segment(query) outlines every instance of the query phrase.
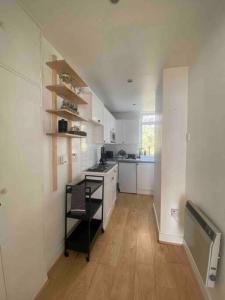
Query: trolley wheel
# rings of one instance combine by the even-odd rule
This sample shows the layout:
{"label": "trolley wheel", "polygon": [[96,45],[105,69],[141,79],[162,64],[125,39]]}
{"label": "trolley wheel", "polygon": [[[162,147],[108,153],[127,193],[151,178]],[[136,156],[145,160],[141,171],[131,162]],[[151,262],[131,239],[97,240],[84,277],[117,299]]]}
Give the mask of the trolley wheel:
{"label": "trolley wheel", "polygon": [[105,232],[105,231],[103,227],[101,229],[102,234],[103,233]]}
{"label": "trolley wheel", "polygon": [[91,261],[90,260],[89,256],[87,256],[86,259],[87,262]]}
{"label": "trolley wheel", "polygon": [[64,252],[64,256],[67,257],[69,257],[69,253],[66,249]]}

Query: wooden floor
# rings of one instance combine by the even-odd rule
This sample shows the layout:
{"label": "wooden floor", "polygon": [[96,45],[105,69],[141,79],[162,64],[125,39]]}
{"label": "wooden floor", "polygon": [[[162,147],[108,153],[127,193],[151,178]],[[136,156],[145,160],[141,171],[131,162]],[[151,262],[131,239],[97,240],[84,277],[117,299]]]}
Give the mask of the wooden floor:
{"label": "wooden floor", "polygon": [[157,243],[155,223],[152,208],[152,198],[148,196],[133,195],[127,194],[119,194],[117,202],[106,232],[98,238],[91,254],[91,260],[88,264],[85,259],[85,255],[71,252],[69,258],[61,257],[49,273],[49,280],[45,287],[38,296],[37,300],[56,300],[60,299],[89,300],[182,300],[201,300],[203,299],[187,260],[183,247],[164,245]]}

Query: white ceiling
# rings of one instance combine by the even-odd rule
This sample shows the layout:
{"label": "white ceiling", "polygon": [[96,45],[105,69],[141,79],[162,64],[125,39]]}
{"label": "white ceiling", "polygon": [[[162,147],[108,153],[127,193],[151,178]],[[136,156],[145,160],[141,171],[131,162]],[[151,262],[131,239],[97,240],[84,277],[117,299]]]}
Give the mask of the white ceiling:
{"label": "white ceiling", "polygon": [[[155,92],[161,67],[186,65],[190,64],[199,46],[200,37],[204,31],[204,25],[217,1],[213,0],[121,0],[116,6],[106,0],[20,0],[23,6],[39,24],[45,36],[54,46],[75,68],[92,89],[111,111],[129,111],[133,110],[144,111],[154,111]],[[132,78],[134,83],[127,83],[127,78]],[[136,107],[131,105],[137,103]]]}

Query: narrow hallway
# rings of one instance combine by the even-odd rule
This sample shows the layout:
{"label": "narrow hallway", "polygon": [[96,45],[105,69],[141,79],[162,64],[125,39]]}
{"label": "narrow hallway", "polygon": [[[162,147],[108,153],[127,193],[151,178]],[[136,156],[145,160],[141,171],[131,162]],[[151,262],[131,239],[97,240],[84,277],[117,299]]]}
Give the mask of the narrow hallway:
{"label": "narrow hallway", "polygon": [[152,207],[152,198],[148,196],[135,195],[129,194],[119,194],[116,205],[106,231],[98,238],[91,254],[91,259],[89,263],[86,263],[85,256],[71,251],[69,258],[61,257],[57,262],[49,273],[49,280],[46,285],[37,298],[39,300],[51,300],[66,299],[82,300],[86,299],[95,300],[105,300],[109,299],[122,300],[154,300],[199,300],[203,299],[200,292],[186,257],[183,247],[160,244],[157,242],[156,227]]}

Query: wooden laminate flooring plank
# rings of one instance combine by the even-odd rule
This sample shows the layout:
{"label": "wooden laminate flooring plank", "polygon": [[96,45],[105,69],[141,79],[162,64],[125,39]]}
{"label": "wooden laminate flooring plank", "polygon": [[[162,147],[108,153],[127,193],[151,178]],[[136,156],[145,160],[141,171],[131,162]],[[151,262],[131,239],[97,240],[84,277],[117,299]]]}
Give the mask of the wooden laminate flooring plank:
{"label": "wooden laminate flooring plank", "polygon": [[49,280],[45,287],[40,293],[36,299],[41,300],[156,300],[203,300],[201,293],[190,266],[184,250],[181,246],[164,245],[157,242],[157,234],[152,207],[152,197],[140,195],[124,194],[118,194],[117,201],[109,223],[104,234],[100,235],[95,244],[91,253],[91,260],[88,264],[85,259],[85,255],[71,251],[68,258],[61,256],[49,273]]}

